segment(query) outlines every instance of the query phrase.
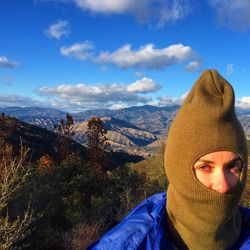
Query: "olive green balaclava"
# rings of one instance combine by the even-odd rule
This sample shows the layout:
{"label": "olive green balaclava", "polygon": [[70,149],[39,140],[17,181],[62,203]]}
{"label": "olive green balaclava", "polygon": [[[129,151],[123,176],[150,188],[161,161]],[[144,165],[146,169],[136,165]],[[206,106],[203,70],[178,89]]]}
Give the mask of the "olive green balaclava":
{"label": "olive green balaclava", "polygon": [[[194,85],[176,116],[171,126],[167,139],[165,154],[164,159],[166,172],[169,182],[167,197],[168,229],[173,240],[181,249],[202,250],[223,249],[229,249],[239,237],[241,226],[241,217],[238,207],[246,182],[247,170],[247,145],[243,130],[236,116],[234,106],[234,93],[230,84],[214,70],[207,70],[201,76]],[[193,168],[195,162],[203,155],[217,151],[231,151],[239,155],[243,162],[243,170],[238,184],[226,194],[221,194],[206,187],[197,180]]]}

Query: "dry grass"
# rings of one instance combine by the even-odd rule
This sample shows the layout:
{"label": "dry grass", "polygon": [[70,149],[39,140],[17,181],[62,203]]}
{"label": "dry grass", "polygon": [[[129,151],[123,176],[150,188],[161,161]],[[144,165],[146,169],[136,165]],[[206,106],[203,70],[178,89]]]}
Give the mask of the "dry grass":
{"label": "dry grass", "polygon": [[71,231],[66,233],[63,238],[64,238],[64,245],[66,249],[75,250],[80,250],[85,249],[92,243],[97,240],[100,236],[101,227],[99,223],[97,223],[90,225],[86,225],[80,224],[75,226]]}

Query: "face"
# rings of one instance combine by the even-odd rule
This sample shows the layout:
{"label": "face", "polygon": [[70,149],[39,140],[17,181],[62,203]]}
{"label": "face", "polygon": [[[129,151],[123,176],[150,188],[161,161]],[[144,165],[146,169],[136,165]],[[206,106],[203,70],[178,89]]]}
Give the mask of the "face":
{"label": "face", "polygon": [[194,171],[198,180],[205,186],[217,192],[222,194],[226,193],[238,183],[242,169],[243,165],[241,160],[238,155],[232,152],[228,151],[220,151],[207,154],[198,159],[194,165]]}

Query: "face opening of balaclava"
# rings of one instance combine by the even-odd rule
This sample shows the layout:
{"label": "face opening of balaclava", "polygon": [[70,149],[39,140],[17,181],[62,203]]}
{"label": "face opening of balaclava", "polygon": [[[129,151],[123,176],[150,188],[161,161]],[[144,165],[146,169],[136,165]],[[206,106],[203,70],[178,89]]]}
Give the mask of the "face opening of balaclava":
{"label": "face opening of balaclava", "polygon": [[[167,139],[164,160],[165,169],[169,183],[167,194],[167,202],[168,230],[173,241],[180,249],[203,250],[213,249],[220,250],[230,249],[239,237],[241,228],[241,217],[238,207],[246,182],[247,172],[247,146],[245,136],[241,125],[236,116],[234,105],[234,93],[231,85],[221,76],[214,70],[207,70],[201,76],[194,85],[177,114],[170,128]],[[195,162],[201,157],[209,153],[217,151],[231,151],[238,155],[241,159],[243,163],[243,169],[239,181],[235,187],[225,194],[221,194],[202,185],[196,178],[193,168]]]}

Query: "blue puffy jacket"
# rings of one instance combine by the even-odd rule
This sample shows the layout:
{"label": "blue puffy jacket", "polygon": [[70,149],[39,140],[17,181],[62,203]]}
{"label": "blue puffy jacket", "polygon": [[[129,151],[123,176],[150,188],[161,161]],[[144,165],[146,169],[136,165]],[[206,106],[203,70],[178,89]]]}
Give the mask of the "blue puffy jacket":
{"label": "blue puffy jacket", "polygon": [[[167,237],[165,227],[166,219],[166,193],[164,192],[152,196],[145,200],[139,205],[125,218],[116,226],[108,232],[98,241],[87,248],[87,250],[121,250],[119,249],[128,250],[158,250],[163,249],[174,250],[172,243],[168,236]],[[242,228],[241,237],[232,249],[233,250],[250,250],[250,209],[240,207],[240,210],[244,219],[244,227]]]}

